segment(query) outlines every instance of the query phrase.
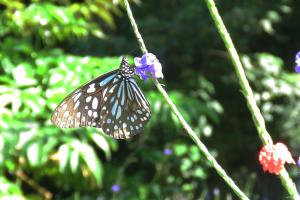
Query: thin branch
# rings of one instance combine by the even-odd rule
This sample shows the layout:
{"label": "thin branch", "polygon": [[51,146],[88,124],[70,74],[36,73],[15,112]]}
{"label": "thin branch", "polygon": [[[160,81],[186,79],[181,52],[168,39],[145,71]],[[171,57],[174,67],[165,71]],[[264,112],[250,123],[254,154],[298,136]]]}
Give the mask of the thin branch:
{"label": "thin branch", "polygon": [[43,196],[43,199],[48,199],[46,200],[52,199],[53,195],[53,194],[41,186],[39,185],[32,179],[21,170],[20,169],[16,171],[16,176],[21,180],[26,183],[34,189]]}
{"label": "thin branch", "polygon": [[[258,134],[263,144],[273,144],[273,142],[270,135],[266,129],[265,122],[263,117],[256,103],[252,90],[248,81],[240,59],[232,41],[228,32],[220,16],[213,0],[205,0],[208,8],[213,19],[215,23],[221,37],[230,55],[237,75],[244,95],[246,99],[248,107],[252,115],[252,117],[258,132]],[[289,176],[285,169],[283,169],[280,174],[280,178],[283,185],[287,190],[292,198],[299,200],[300,198],[295,185]]]}
{"label": "thin branch", "polygon": [[[231,178],[227,175],[225,171],[217,162],[214,158],[209,152],[205,145],[199,139],[196,134],[185,120],[162,86],[160,84],[157,79],[154,79],[154,82],[157,88],[163,96],[171,108],[172,110],[179,120],[181,124],[188,134],[191,139],[195,142],[200,150],[204,155],[211,165],[215,168],[217,172],[233,190],[237,196],[241,199],[245,200],[249,200],[249,199],[238,187]],[[124,0],[124,1],[129,19],[133,28],[133,30],[140,45],[140,47],[143,53],[147,53],[147,50],[144,43],[140,33],[139,33],[137,25],[134,18],[129,4],[127,0]]]}

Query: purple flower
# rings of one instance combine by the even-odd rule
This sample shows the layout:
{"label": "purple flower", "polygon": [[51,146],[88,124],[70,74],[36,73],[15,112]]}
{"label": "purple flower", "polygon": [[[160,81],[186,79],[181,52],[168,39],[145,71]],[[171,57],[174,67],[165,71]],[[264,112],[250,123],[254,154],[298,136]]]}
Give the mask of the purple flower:
{"label": "purple flower", "polygon": [[142,77],[145,82],[149,76],[150,75],[155,78],[163,78],[162,69],[162,67],[159,61],[154,54],[150,53],[145,53],[141,58],[137,57],[134,58],[134,62],[136,67],[136,72]]}
{"label": "purple flower", "polygon": [[300,50],[296,55],[295,60],[296,63],[299,67],[300,63]]}
{"label": "purple flower", "polygon": [[296,65],[295,70],[297,73],[300,73],[300,53],[299,51],[296,55],[295,60]]}
{"label": "purple flower", "polygon": [[120,185],[115,184],[111,186],[111,191],[115,193],[119,192],[121,189]]}
{"label": "purple flower", "polygon": [[300,73],[300,65],[296,65],[295,70],[296,73]]}
{"label": "purple flower", "polygon": [[168,155],[167,156],[172,154],[172,150],[168,148],[165,148],[163,151],[164,155]]}

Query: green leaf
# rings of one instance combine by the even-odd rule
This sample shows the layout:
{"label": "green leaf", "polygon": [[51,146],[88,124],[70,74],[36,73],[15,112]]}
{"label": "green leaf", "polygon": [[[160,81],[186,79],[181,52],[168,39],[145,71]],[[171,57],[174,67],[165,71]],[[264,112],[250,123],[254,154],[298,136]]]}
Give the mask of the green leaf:
{"label": "green leaf", "polygon": [[33,128],[32,127],[29,131],[25,131],[21,132],[19,136],[17,145],[16,146],[17,149],[22,149],[28,142],[32,141],[32,140],[37,134],[37,129]]}
{"label": "green leaf", "polygon": [[176,144],[175,147],[175,154],[179,156],[181,156],[187,152],[187,150],[188,150],[186,145],[184,144]]}
{"label": "green leaf", "polygon": [[71,170],[74,174],[78,169],[79,163],[79,154],[78,150],[74,149],[76,150],[74,150],[71,152],[70,163]]}
{"label": "green leaf", "polygon": [[111,152],[109,147],[109,143],[107,141],[104,136],[98,133],[94,132],[93,134],[92,132],[92,137],[93,141],[97,144],[98,147],[102,149],[105,153],[107,159],[110,159],[111,157]]}
{"label": "green leaf", "polygon": [[89,169],[92,173],[98,185],[101,185],[102,181],[102,176],[103,172],[101,163],[97,157],[94,151],[88,144],[82,143],[81,142],[80,151],[80,155],[85,162]]}
{"label": "green leaf", "polygon": [[[28,73],[30,72],[27,70],[31,68],[31,66],[27,64],[22,64],[24,65],[20,65],[13,69],[13,75],[17,85],[19,86],[23,86],[36,85],[37,81],[32,77],[30,77]],[[32,72],[32,69],[29,71]]]}
{"label": "green leaf", "polygon": [[202,179],[206,178],[207,176],[205,172],[202,168],[199,167],[195,169],[197,170],[194,171],[194,176]]}
{"label": "green leaf", "polygon": [[64,144],[60,146],[58,150],[59,167],[60,172],[64,172],[66,169],[66,167],[68,163],[69,154],[70,150],[68,145],[66,144]]}
{"label": "green leaf", "polygon": [[182,172],[184,172],[191,168],[192,166],[192,161],[186,158],[185,157],[182,161],[180,168]]}
{"label": "green leaf", "polygon": [[2,135],[0,135],[0,166],[2,166],[4,162],[4,136]]}
{"label": "green leaf", "polygon": [[40,163],[41,153],[42,155],[41,149],[42,151],[40,144],[36,142],[31,144],[30,144],[28,148],[27,149],[27,157],[29,162],[32,167],[35,167],[39,165]]}

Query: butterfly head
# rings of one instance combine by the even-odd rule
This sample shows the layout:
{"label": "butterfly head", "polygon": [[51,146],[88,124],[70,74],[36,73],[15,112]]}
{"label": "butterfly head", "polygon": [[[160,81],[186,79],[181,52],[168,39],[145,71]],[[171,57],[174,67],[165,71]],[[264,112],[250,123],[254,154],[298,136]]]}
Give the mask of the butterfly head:
{"label": "butterfly head", "polygon": [[135,73],[135,72],[134,68],[130,67],[129,62],[128,64],[128,59],[125,57],[123,57],[120,68],[120,72],[123,77],[126,78],[131,78]]}

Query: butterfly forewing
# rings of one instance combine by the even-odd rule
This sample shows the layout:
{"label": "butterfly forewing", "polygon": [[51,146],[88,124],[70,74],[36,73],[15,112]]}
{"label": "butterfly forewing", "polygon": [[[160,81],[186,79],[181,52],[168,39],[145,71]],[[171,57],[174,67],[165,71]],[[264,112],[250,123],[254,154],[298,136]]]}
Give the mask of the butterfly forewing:
{"label": "butterfly forewing", "polygon": [[102,128],[103,132],[115,138],[119,139],[128,138],[143,131],[145,124],[150,120],[151,113],[149,104],[133,78],[132,79],[133,73],[129,67],[127,62],[123,59],[120,69],[105,74],[93,80],[74,91],[67,97],[61,103],[55,110],[52,116],[52,122],[57,126],[61,128],[92,127]]}
{"label": "butterfly forewing", "polygon": [[105,84],[107,85],[111,84],[113,78],[115,77],[118,70],[114,70],[116,71],[109,72],[97,78],[82,86],[73,92],[63,100],[60,104],[55,110],[52,116],[52,122],[57,126],[61,128],[72,128],[84,126],[92,126],[99,127],[96,122],[99,121],[99,115],[96,113],[99,112],[102,95],[101,94],[104,88],[100,86]]}

